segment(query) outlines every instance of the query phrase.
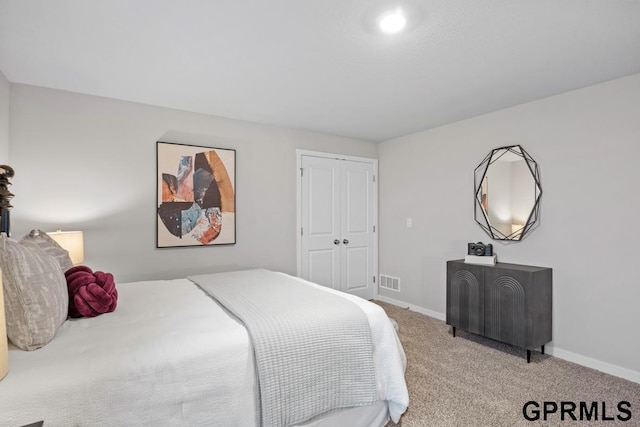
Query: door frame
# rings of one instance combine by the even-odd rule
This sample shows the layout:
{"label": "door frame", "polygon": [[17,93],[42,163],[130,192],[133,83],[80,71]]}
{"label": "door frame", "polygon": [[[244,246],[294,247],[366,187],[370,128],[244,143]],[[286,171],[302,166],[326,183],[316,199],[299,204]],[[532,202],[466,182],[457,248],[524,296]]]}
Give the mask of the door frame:
{"label": "door frame", "polygon": [[296,237],[296,273],[299,278],[302,272],[302,256],[301,252],[302,246],[301,242],[302,238],[301,232],[302,228],[302,176],[301,172],[302,164],[302,157],[305,156],[335,159],[338,160],[346,160],[373,164],[374,173],[373,192],[373,224],[375,228],[373,242],[373,273],[375,280],[373,284],[373,291],[374,299],[378,298],[378,237],[379,233],[378,218],[378,159],[344,155],[332,153],[313,151],[300,149],[296,149],[296,227],[295,231]]}

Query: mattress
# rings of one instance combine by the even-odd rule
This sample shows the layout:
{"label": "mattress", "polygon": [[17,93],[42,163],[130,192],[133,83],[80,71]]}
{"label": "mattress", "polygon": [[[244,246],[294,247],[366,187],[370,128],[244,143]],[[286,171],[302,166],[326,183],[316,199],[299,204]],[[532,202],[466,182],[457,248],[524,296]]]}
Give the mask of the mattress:
{"label": "mattress", "polygon": [[[46,426],[130,426],[221,426],[257,426],[258,420],[255,399],[257,384],[251,343],[245,328],[199,288],[186,278],[166,281],[132,282],[118,285],[119,298],[117,311],[90,319],[71,319],[65,322],[51,342],[39,350],[28,352],[9,346],[10,372],[0,383],[0,426],[18,426],[44,420]],[[405,357],[394,330],[381,308],[360,298],[339,293],[363,308],[371,326],[374,349],[379,404],[339,411],[303,424],[316,427],[342,424],[347,419],[349,425],[384,425],[390,411],[396,419],[407,408],[408,398],[404,377]]]}

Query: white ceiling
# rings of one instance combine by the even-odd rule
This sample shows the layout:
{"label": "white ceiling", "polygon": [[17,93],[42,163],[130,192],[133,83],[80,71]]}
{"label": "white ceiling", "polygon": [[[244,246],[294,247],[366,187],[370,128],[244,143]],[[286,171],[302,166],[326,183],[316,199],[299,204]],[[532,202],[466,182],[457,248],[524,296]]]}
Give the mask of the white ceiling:
{"label": "white ceiling", "polygon": [[[640,0],[142,0],[0,0],[0,69],[10,81],[150,104],[269,124],[377,141],[382,141],[522,103],[640,72]],[[388,8],[401,6],[408,16],[408,29],[399,35],[382,35],[375,27],[376,16]]]}

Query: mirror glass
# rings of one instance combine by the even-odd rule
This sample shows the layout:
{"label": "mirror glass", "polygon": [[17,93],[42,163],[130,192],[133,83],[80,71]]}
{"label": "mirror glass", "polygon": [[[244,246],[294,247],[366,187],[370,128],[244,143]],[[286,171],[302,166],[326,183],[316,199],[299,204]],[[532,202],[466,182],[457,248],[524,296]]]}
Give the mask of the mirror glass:
{"label": "mirror glass", "polygon": [[474,203],[475,219],[493,240],[503,240],[518,241],[523,239],[534,227],[537,221],[539,213],[540,199],[542,192],[540,184],[538,165],[520,145],[495,148],[485,158],[475,170],[474,183],[475,198]]}

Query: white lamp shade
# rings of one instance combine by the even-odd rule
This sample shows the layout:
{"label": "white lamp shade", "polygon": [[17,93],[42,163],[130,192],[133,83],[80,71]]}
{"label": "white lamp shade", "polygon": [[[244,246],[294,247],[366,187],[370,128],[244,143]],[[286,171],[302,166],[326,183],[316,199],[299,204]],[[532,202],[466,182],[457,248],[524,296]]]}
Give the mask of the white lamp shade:
{"label": "white lamp shade", "polygon": [[58,231],[46,233],[61,246],[68,251],[72,262],[75,265],[82,263],[84,260],[83,235],[83,231]]}
{"label": "white lamp shade", "polygon": [[4,300],[3,288],[2,283],[2,276],[0,272],[0,381],[4,378],[8,372],[9,368],[8,361],[8,341],[6,332]]}

